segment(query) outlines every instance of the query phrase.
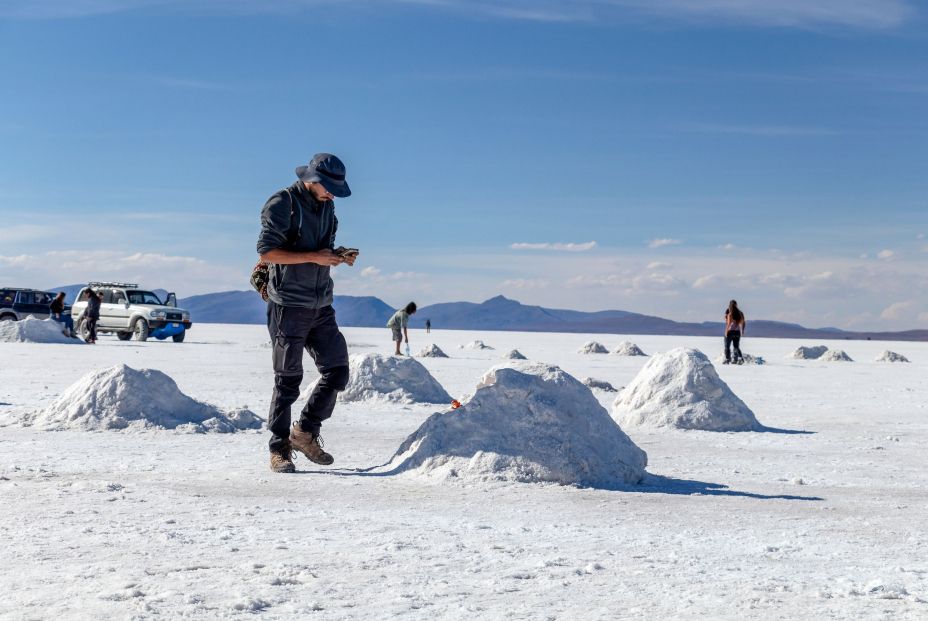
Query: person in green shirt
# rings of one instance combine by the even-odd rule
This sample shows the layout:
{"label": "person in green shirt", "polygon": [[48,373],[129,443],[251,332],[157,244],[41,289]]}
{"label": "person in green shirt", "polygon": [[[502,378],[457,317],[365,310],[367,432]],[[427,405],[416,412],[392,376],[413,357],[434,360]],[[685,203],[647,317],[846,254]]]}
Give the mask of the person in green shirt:
{"label": "person in green shirt", "polygon": [[386,325],[392,332],[392,338],[395,344],[395,355],[401,355],[400,346],[404,339],[408,347],[409,342],[408,335],[408,326],[409,316],[416,313],[417,309],[415,302],[410,302],[402,309],[395,312]]}

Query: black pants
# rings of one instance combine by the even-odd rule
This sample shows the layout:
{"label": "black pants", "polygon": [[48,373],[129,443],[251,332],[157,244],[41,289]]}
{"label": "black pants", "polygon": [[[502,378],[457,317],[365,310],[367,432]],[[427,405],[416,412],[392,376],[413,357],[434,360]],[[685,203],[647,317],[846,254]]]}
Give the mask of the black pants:
{"label": "black pants", "polygon": [[726,333],[724,341],[725,343],[725,361],[732,362],[732,354],[731,350],[733,345],[734,353],[734,360],[737,362],[743,358],[740,348],[740,342],[741,334],[740,330],[731,330]]}
{"label": "black pants", "polygon": [[348,380],[348,355],[346,341],[339,329],[331,306],[316,309],[299,307],[284,307],[269,301],[267,311],[268,327],[273,347],[272,351],[275,380],[267,426],[273,434],[269,444],[272,451],[281,448],[289,439],[291,420],[291,406],[298,399],[303,373],[303,349],[310,354],[321,376],[302,411],[300,425],[303,430],[315,434],[319,433],[322,422],[331,416],[338,392],[346,387]]}
{"label": "black pants", "polygon": [[93,342],[97,340],[97,333],[96,329],[98,318],[96,317],[88,317],[85,319],[88,331],[88,341]]}

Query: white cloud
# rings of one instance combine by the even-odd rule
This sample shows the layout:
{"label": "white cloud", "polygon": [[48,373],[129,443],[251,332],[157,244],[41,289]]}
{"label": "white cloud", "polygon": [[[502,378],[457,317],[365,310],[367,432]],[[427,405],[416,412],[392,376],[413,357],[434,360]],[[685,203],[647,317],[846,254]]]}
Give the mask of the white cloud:
{"label": "white cloud", "polygon": [[503,281],[499,286],[500,290],[515,289],[523,290],[546,289],[551,285],[549,280],[537,278],[535,279],[511,279]]}
{"label": "white cloud", "polygon": [[574,252],[583,252],[595,249],[597,246],[597,241],[589,241],[591,242],[579,243],[514,243],[509,246],[514,250],[548,250]]}
{"label": "white cloud", "polygon": [[882,260],[893,260],[896,256],[896,252],[888,249],[884,249],[877,254],[877,257]]}
{"label": "white cloud", "polygon": [[665,262],[655,261],[656,262],[651,262],[647,265],[647,269],[651,270],[655,270],[672,269],[673,265]]}
{"label": "white cloud", "polygon": [[381,274],[381,270],[373,266],[369,266],[362,269],[360,273],[362,277],[371,278],[377,277]]}
{"label": "white cloud", "polygon": [[883,309],[880,315],[881,319],[893,321],[908,320],[916,316],[917,303],[911,301],[906,301],[902,302],[897,302]]}
{"label": "white cloud", "polygon": [[728,244],[721,245],[717,247],[718,249],[727,251],[731,251],[737,249],[737,248],[738,247],[731,243],[726,243]]}
{"label": "white cloud", "polygon": [[82,283],[94,280],[106,280],[134,282],[146,287],[176,290],[180,297],[202,293],[234,289],[245,289],[248,278],[247,267],[236,268],[228,265],[212,263],[195,257],[171,255],[156,253],[126,253],[106,250],[90,251],[58,250],[36,255],[24,255],[13,257],[0,257],[0,282],[40,288]]}
{"label": "white cloud", "polygon": [[23,255],[11,256],[0,256],[0,265],[11,267],[26,267],[35,260],[31,255],[21,254]]}
{"label": "white cloud", "polygon": [[637,274],[629,272],[614,274],[582,275],[569,278],[566,282],[567,287],[576,289],[599,288],[606,288],[613,289],[626,295],[645,293],[674,294],[686,286],[684,281],[670,274],[660,273]]}
{"label": "white cloud", "polygon": [[715,274],[710,274],[698,278],[693,282],[692,287],[694,289],[706,289],[717,285],[721,283],[721,278]]}
{"label": "white cloud", "polygon": [[60,234],[62,230],[53,226],[29,224],[21,224],[11,225],[5,224],[0,230],[0,242],[26,242],[38,240],[47,239]]}
{"label": "white cloud", "polygon": [[648,241],[647,244],[649,248],[659,248],[668,246],[679,245],[683,244],[682,240],[669,238],[657,238]]}

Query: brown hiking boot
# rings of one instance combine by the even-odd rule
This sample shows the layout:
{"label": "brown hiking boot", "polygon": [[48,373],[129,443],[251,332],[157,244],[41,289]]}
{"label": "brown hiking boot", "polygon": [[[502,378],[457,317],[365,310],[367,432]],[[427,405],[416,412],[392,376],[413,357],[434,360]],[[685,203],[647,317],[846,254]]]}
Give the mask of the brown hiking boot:
{"label": "brown hiking boot", "polygon": [[322,465],[330,465],[335,461],[332,455],[323,450],[323,443],[320,437],[304,431],[300,428],[299,423],[294,423],[291,430],[290,439],[290,443],[295,450],[304,454],[312,462]]}
{"label": "brown hiking boot", "polygon": [[270,457],[270,467],[273,472],[282,473],[295,473],[295,467],[292,458],[292,451],[291,447],[288,443],[278,451],[272,451]]}

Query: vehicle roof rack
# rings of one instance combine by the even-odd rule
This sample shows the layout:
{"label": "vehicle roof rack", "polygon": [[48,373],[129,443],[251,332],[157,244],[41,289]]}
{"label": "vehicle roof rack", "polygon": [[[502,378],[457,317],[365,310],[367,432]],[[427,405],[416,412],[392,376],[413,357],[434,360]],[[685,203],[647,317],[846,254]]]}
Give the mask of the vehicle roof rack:
{"label": "vehicle roof rack", "polygon": [[100,282],[94,281],[87,284],[88,287],[115,287],[134,288],[138,288],[140,285],[133,283],[109,282]]}

